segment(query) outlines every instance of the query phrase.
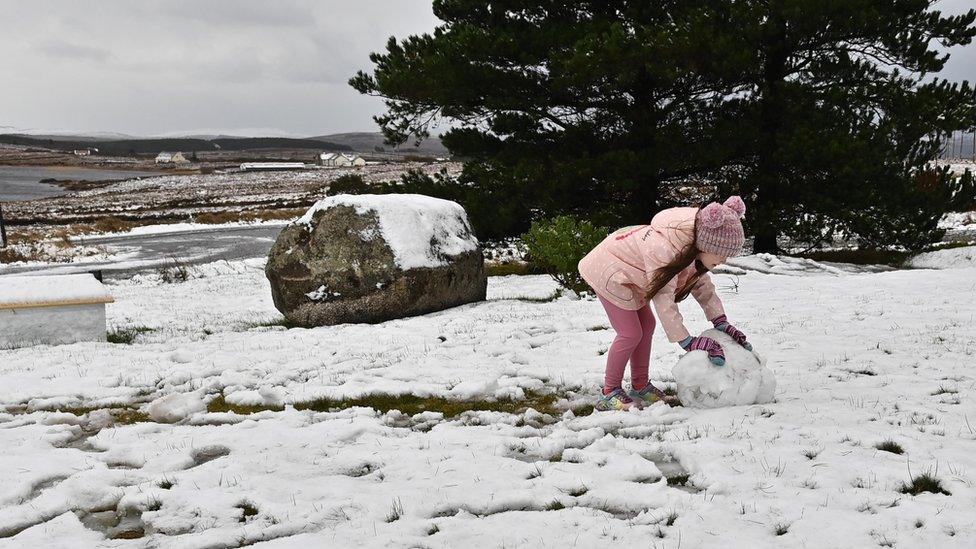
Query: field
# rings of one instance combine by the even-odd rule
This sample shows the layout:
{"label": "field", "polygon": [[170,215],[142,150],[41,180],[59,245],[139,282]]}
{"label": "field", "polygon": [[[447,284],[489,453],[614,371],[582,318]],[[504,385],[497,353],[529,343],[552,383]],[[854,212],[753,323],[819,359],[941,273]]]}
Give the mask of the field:
{"label": "field", "polygon": [[[376,324],[289,330],[272,306],[261,259],[194,267],[185,283],[167,283],[155,273],[111,284],[117,303],[108,306],[111,342],[0,351],[0,441],[5,474],[0,482],[0,541],[12,546],[256,547],[592,547],[607,544],[648,547],[971,547],[976,531],[971,519],[976,465],[976,405],[970,396],[974,386],[974,248],[958,248],[925,257],[924,264],[947,269],[878,270],[759,255],[738,259],[715,280],[732,320],[745,330],[778,377],[777,399],[768,405],[709,410],[669,408],[661,403],[641,412],[590,413],[612,332],[598,302],[561,296],[545,276],[491,277],[488,301],[421,317]],[[658,333],[653,346],[652,380],[668,388],[679,350]],[[683,307],[692,331],[706,327],[695,305]]]}

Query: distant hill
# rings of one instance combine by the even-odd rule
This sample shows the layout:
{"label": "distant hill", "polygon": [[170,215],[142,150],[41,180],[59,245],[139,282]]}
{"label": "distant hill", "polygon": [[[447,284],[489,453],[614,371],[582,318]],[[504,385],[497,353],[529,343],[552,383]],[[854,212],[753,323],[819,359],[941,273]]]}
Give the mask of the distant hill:
{"label": "distant hill", "polygon": [[154,154],[163,151],[237,151],[259,149],[305,149],[343,151],[353,151],[348,145],[318,139],[301,139],[270,137],[222,137],[214,139],[180,138],[139,138],[115,140],[108,140],[78,136],[69,139],[64,137],[4,134],[0,138],[0,143],[67,150],[93,147],[98,149],[100,153],[112,155]]}
{"label": "distant hill", "polygon": [[[384,152],[394,152],[393,147],[385,144],[383,135],[378,132],[354,132],[350,133],[341,133],[310,137],[307,139],[343,144],[358,152],[366,153],[371,152],[379,152],[380,148]],[[408,154],[416,154],[432,156],[448,156],[449,152],[437,137],[432,137],[421,143],[419,147],[414,147],[411,141],[397,148],[398,152]]]}

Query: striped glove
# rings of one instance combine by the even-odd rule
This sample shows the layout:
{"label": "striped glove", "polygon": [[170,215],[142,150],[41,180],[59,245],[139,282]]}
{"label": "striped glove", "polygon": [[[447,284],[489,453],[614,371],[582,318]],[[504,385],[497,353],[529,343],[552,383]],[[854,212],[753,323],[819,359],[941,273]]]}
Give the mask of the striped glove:
{"label": "striped glove", "polygon": [[723,314],[711,320],[715,328],[724,332],[747,350],[752,351],[753,349],[751,344],[747,342],[745,334],[729,323],[726,315]]}
{"label": "striped glove", "polygon": [[725,362],[725,355],[720,344],[711,338],[705,337],[695,337],[689,336],[678,343],[685,351],[699,350],[703,350],[707,352],[709,358],[714,365],[719,366],[724,366]]}

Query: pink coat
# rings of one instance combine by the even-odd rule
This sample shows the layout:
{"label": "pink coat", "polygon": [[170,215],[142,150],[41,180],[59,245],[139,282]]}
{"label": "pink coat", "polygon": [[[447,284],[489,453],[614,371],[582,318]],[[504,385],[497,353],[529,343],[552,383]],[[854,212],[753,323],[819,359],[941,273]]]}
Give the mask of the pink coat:
{"label": "pink coat", "polygon": [[[655,270],[666,265],[694,240],[694,220],[699,208],[686,207],[663,210],[653,217],[650,225],[623,228],[611,234],[580,261],[578,267],[580,274],[599,296],[623,309],[638,310],[647,305],[646,294]],[[673,277],[652,299],[655,309],[669,341],[677,343],[690,335],[684,325],[682,316],[675,301],[676,293],[696,272],[693,263]],[[709,320],[725,313],[708,274],[704,274],[691,291]]]}

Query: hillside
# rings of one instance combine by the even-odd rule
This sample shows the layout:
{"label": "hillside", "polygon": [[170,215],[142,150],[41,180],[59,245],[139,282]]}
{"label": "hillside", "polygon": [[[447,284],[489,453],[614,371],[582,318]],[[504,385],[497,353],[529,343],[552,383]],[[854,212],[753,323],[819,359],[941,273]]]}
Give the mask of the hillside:
{"label": "hillside", "polygon": [[[348,146],[357,152],[393,152],[393,147],[384,143],[384,136],[378,132],[349,132],[310,137],[307,139],[342,144]],[[396,151],[407,154],[418,154],[434,156],[448,156],[449,152],[442,144],[439,138],[431,137],[416,147],[410,142],[400,146]],[[381,147],[383,151],[378,151],[377,147]]]}
{"label": "hillside", "polygon": [[238,151],[260,149],[303,149],[349,151],[354,150],[346,145],[319,139],[301,139],[270,137],[247,138],[233,137],[222,137],[217,139],[175,138],[141,138],[110,140],[80,136],[55,139],[51,136],[35,136],[12,134],[0,135],[0,143],[6,144],[67,150],[92,147],[97,148],[101,154],[116,155],[153,154],[163,151]]}

